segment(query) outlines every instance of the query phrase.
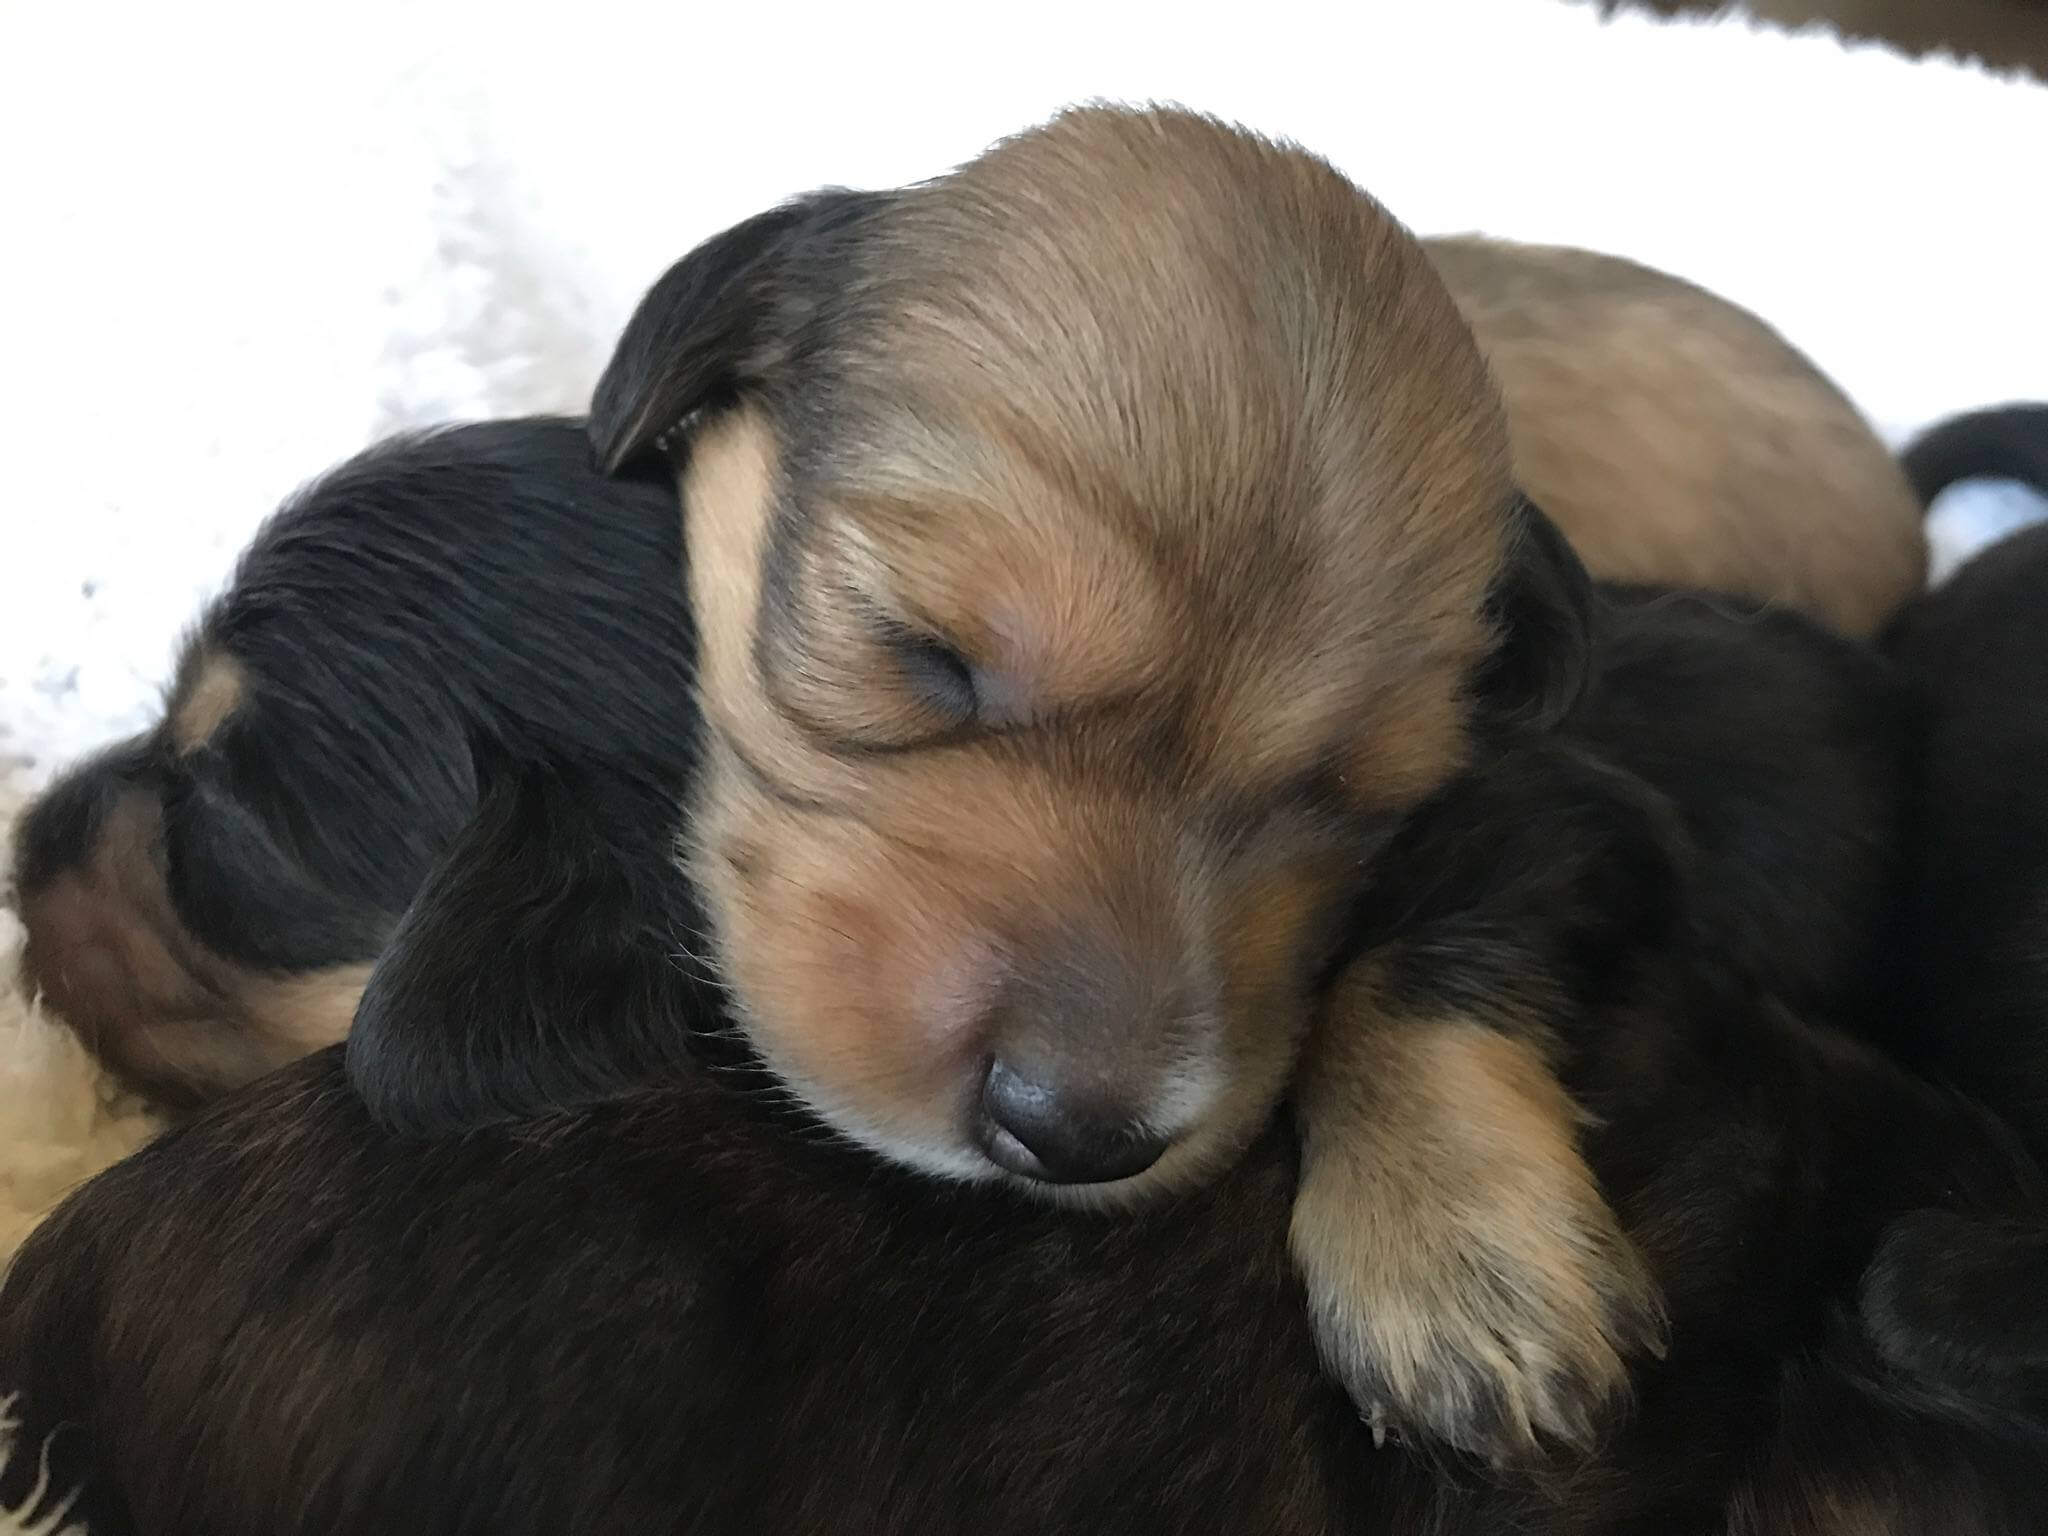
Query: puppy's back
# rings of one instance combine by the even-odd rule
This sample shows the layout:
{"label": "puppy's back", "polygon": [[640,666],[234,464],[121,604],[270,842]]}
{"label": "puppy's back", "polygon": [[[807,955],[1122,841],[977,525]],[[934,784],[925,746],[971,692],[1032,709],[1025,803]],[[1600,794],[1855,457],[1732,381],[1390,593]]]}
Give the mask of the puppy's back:
{"label": "puppy's back", "polygon": [[[41,1229],[20,1258],[0,1321],[0,1375],[29,1424],[0,1496],[20,1500],[47,1432],[55,1487],[85,1482],[91,1530],[355,1536],[373,1530],[505,1536],[633,1531],[965,1533],[1226,1528],[1305,1536],[1341,1530],[1324,1460],[1347,1410],[1321,1385],[1283,1246],[1290,1155],[1273,1135],[1226,1188],[1145,1223],[1089,1221],[987,1193],[958,1197],[771,1122],[756,1100],[688,1081],[612,1109],[434,1147],[385,1137],[367,1119],[330,1051],[291,1068],[107,1173]],[[1157,1304],[1139,1274],[1192,1305]]]}
{"label": "puppy's back", "polygon": [[1667,273],[1591,251],[1468,238],[1424,242],[1501,384],[1522,488],[1558,522],[1597,578],[1703,588],[1789,605],[1855,635],[1869,636],[1925,582],[1926,556],[1921,504],[1891,453],[1842,393],[1815,365],[1751,312]]}

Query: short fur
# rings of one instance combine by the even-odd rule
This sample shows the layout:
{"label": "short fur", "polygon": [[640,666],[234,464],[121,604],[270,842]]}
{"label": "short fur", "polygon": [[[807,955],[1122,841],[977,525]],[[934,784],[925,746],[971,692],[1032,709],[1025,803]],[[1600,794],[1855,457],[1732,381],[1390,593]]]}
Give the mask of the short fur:
{"label": "short fur", "polygon": [[[1772,934],[1726,920],[1758,906],[1840,912],[1811,931],[1813,976],[1863,963],[1851,934],[1889,851],[1858,808],[1898,803],[1900,703],[1874,660],[1788,620],[1742,621],[1692,599],[1629,598],[1598,620],[1603,681],[1560,738],[1509,744],[1420,808],[1346,927],[1376,1019],[1463,1017],[1478,1051],[1532,1039],[1582,1108],[1586,1157],[1671,1309],[1670,1357],[1639,1372],[1637,1411],[1586,1460],[1533,1485],[1477,1479],[1412,1446],[1387,1446],[1321,1374],[1287,1245],[1294,1139],[1269,1132],[1215,1186],[1118,1220],[911,1177],[823,1135],[701,1015],[699,1068],[618,1102],[434,1145],[392,1136],[367,1115],[329,1052],[194,1121],[87,1186],[30,1241],[0,1294],[0,1386],[20,1389],[25,1445],[48,1445],[57,1488],[81,1487],[95,1534],[547,1533],[672,1530],[696,1533],[1159,1531],[1797,1536],[1890,1530],[2016,1536],[2048,1520],[2048,1422],[2021,1406],[1890,1373],[1856,1323],[1856,1284],[1889,1221],[2002,1221],[2042,1197],[2038,1171],[1988,1116],[1762,995],[1749,971],[1771,958]],[[578,869],[584,832],[534,816],[541,866]],[[1685,729],[1647,740],[1640,722],[1683,718]],[[17,1464],[0,1500],[20,1498],[33,1469]]]}
{"label": "short fur", "polygon": [[1587,251],[1467,238],[1424,242],[1503,389],[1519,485],[1560,525],[1598,578],[1717,590],[1796,609],[1858,637],[1870,637],[1925,585],[1927,563],[1923,506],[1893,455],[1834,383],[1756,315],[1678,278],[1626,260]]}

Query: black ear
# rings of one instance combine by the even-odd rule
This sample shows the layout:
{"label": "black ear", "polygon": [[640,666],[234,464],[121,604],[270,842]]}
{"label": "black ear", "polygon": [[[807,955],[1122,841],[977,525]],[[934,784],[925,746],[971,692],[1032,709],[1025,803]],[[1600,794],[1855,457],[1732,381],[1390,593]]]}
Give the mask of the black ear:
{"label": "black ear", "polygon": [[815,193],[759,215],[705,241],[670,268],[645,296],[629,321],[595,392],[588,429],[599,461],[606,473],[615,473],[649,450],[688,414],[753,382],[800,347],[804,331],[819,324],[822,299],[847,283],[846,256],[854,227],[891,195],[834,189]]}
{"label": "black ear", "polygon": [[445,1134],[611,1097],[685,1067],[691,1032],[717,1023],[717,995],[689,957],[702,951],[701,922],[671,852],[678,801],[588,775],[534,769],[502,774],[487,787],[475,818],[457,837],[405,912],[361,999],[345,1051],[349,1077],[376,1117],[401,1133]]}
{"label": "black ear", "polygon": [[1518,504],[1508,555],[1487,604],[1496,635],[1495,647],[1474,683],[1483,708],[1495,719],[1547,730],[1571,711],[1591,678],[1593,645],[1593,590],[1586,569],[1554,523],[1524,498]]}

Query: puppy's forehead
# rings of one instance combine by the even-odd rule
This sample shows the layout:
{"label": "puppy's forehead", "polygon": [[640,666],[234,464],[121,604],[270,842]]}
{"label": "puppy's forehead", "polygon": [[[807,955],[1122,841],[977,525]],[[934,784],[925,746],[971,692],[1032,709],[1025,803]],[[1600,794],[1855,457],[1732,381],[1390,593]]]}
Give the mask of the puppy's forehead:
{"label": "puppy's forehead", "polygon": [[1484,539],[1506,513],[1507,445],[1502,410],[1475,345],[1421,249],[1381,207],[1321,161],[1188,114],[1081,111],[1006,143],[948,178],[909,191],[871,233],[866,321],[849,335],[844,479],[896,494],[954,490],[1005,518],[1082,517],[1142,534],[1180,560],[1234,567],[1245,537],[1276,529],[1342,544],[1388,532],[1416,550]]}

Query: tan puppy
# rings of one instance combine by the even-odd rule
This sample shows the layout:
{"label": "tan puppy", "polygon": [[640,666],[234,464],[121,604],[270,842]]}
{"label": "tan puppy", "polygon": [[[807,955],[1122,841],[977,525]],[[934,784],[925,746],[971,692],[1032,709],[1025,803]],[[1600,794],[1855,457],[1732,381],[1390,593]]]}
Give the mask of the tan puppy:
{"label": "tan puppy", "polygon": [[1893,455],[1844,396],[1814,365],[1750,312],[1665,273],[1590,251],[1461,238],[1425,242],[1504,392],[1518,484],[1566,533],[1596,578],[1709,588],[1799,609],[1849,634],[1868,638],[1925,584],[1927,553],[1921,504]]}
{"label": "tan puppy", "polygon": [[[1584,650],[1584,572],[1514,485],[1502,406],[1472,338],[1420,244],[1327,164],[1192,115],[1094,109],[1012,139],[945,179],[891,193],[827,193],[763,215],[686,256],[643,301],[600,388],[592,429],[605,463],[626,466],[666,439],[680,452],[706,758],[686,816],[685,850],[738,1019],[777,1073],[843,1134],[915,1167],[1107,1204],[1206,1180],[1241,1150],[1296,1073],[1338,919],[1395,820],[1465,764],[1484,721],[1548,721],[1575,697]],[[1590,1433],[1594,1407],[1625,1383],[1624,1354],[1657,1334],[1654,1289],[1577,1153],[1577,1114],[1513,1009],[1410,1012],[1363,974],[1341,987],[1301,1100],[1309,1121],[1295,1244],[1328,1360],[1366,1407],[1491,1455]],[[369,1075],[400,1117],[412,1071]]]}

